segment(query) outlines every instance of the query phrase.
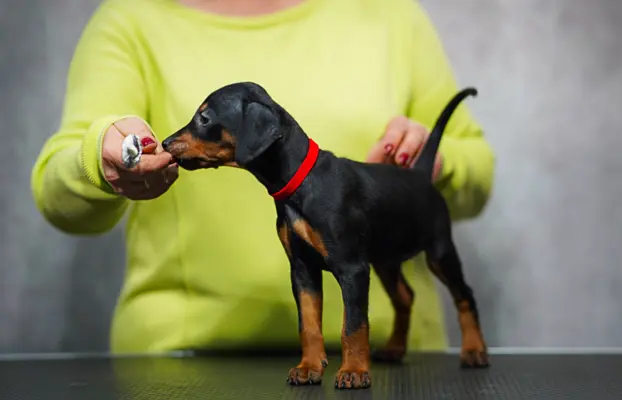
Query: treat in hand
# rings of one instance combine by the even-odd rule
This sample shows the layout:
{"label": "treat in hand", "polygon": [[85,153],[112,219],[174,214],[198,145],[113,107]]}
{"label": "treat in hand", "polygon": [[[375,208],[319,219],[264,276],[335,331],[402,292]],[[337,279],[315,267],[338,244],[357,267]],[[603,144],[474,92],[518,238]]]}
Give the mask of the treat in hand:
{"label": "treat in hand", "polygon": [[133,117],[128,117],[115,122],[107,129],[102,142],[102,170],[104,178],[116,193],[132,200],[147,200],[154,199],[165,193],[178,177],[178,167],[172,155],[164,150],[147,124],[139,118]]}

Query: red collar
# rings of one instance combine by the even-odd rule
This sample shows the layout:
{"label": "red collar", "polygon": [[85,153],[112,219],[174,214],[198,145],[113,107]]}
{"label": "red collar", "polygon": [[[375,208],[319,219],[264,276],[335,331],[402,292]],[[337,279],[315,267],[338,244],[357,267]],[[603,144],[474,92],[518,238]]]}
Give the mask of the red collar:
{"label": "red collar", "polygon": [[269,194],[276,200],[282,200],[294,194],[295,192],[307,176],[315,164],[319,154],[319,146],[309,137],[309,145],[307,155],[296,172],[285,186],[277,192]]}

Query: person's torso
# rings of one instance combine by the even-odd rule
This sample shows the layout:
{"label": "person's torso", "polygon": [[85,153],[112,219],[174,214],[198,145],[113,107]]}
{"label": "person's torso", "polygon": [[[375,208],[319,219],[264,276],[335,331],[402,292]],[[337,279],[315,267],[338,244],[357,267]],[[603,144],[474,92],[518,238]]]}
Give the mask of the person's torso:
{"label": "person's torso", "polygon": [[[271,16],[241,19],[214,16],[189,9],[171,0],[145,2],[136,37],[138,58],[147,89],[148,111],[147,119],[160,141],[189,121],[196,109],[209,93],[221,86],[238,81],[253,81],[263,86],[271,96],[292,114],[306,132],[322,148],[352,159],[363,160],[371,147],[382,135],[390,118],[406,113],[411,83],[401,50],[409,46],[400,41],[389,10],[383,8],[384,1],[349,1],[311,0]],[[167,193],[155,200],[135,203],[131,209],[127,228],[128,276],[118,310],[131,309],[140,296],[148,303],[135,309],[161,314],[162,320],[153,325],[176,321],[172,314],[184,313],[183,339],[171,339],[171,343],[209,343],[231,333],[221,326],[228,324],[243,335],[263,335],[267,341],[297,337],[294,300],[292,294],[288,262],[276,233],[276,213],[272,198],[249,173],[241,169],[221,168],[217,170],[180,171],[178,180]],[[332,275],[325,275],[325,305],[324,328],[329,340],[338,338],[342,316],[340,291]],[[393,315],[388,299],[377,284],[372,284],[371,309],[390,327]],[[210,315],[192,315],[193,301],[199,314],[201,302],[219,303],[223,309]],[[207,325],[223,334],[210,333],[210,339],[199,337]],[[434,291],[432,281],[424,272],[423,282],[431,296]],[[268,327],[270,318],[282,318],[288,313],[287,318]],[[152,297],[162,295],[160,304]],[[389,327],[375,329],[387,333]],[[276,303],[280,308],[269,310]]]}

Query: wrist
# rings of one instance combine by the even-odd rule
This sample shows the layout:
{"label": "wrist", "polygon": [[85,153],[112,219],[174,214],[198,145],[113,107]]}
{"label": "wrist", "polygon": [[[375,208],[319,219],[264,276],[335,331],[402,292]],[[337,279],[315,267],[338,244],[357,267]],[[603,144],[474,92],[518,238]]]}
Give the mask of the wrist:
{"label": "wrist", "polygon": [[131,116],[113,116],[115,115],[101,118],[93,122],[84,137],[81,144],[80,159],[80,164],[85,175],[92,185],[106,193],[117,195],[117,193],[105,178],[104,170],[103,151],[103,143],[105,135],[115,122]]}

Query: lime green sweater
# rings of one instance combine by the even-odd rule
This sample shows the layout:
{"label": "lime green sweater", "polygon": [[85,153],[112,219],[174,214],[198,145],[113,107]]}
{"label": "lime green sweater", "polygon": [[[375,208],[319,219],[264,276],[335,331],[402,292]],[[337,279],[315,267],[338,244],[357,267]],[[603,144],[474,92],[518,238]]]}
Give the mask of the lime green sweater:
{"label": "lime green sweater", "polygon": [[[155,200],[132,202],[115,194],[102,177],[100,154],[101,135],[114,120],[131,114],[147,121],[160,141],[184,124],[211,90],[235,81],[256,81],[266,88],[299,122],[320,147],[362,161],[391,118],[404,114],[430,128],[457,86],[435,30],[420,5],[412,0],[309,0],[286,10],[260,17],[225,17],[193,10],[171,0],[111,0],[103,2],[83,32],[70,67],[61,126],[46,142],[32,170],[32,190],[38,209],[51,224],[68,234],[99,234],[113,229],[126,214],[127,271],[112,323],[111,347],[114,352],[150,352],[186,348],[281,344],[298,345],[296,310],[289,279],[289,265],[276,233],[273,200],[248,172],[230,168],[189,172],[181,170],[179,179],[168,192]],[[479,214],[489,197],[494,167],[494,154],[465,103],[452,118],[440,147],[446,161],[439,186],[449,203],[454,220],[473,217]],[[439,349],[447,346],[441,306],[433,278],[419,258],[405,266],[408,278],[417,293],[410,343],[411,349]],[[388,299],[373,273],[370,298],[371,337],[373,343],[384,343],[391,329],[393,313]],[[324,333],[328,345],[339,345],[342,319],[342,304],[339,289],[332,275],[325,275]]]}

